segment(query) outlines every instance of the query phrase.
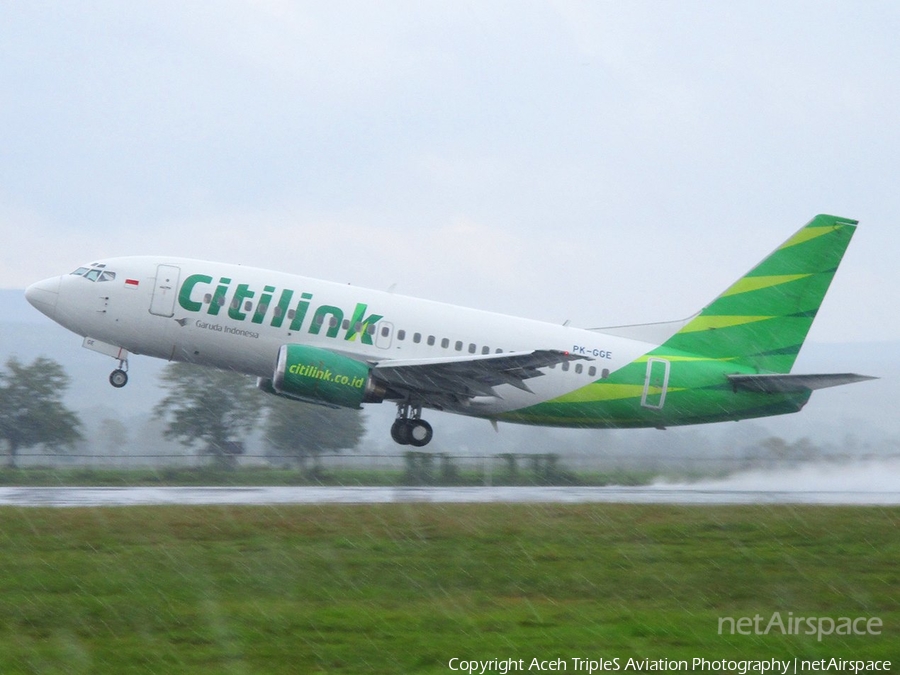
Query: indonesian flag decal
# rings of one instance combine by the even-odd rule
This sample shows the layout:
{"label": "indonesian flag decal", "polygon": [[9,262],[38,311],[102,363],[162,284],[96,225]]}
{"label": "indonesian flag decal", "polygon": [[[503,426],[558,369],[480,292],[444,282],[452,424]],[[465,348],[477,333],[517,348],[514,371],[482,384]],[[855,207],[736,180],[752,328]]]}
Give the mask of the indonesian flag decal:
{"label": "indonesian flag decal", "polygon": [[139,286],[139,281],[135,279],[130,279],[126,278],[125,282],[125,286],[126,288],[137,289]]}

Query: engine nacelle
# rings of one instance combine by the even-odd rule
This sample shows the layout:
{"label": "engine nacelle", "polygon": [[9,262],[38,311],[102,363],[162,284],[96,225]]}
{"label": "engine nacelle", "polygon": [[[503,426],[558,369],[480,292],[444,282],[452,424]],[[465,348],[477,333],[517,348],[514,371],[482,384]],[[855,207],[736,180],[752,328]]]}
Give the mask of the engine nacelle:
{"label": "engine nacelle", "polygon": [[270,390],[268,381],[261,381],[262,389],[290,398],[313,403],[338,407],[359,408],[363,402],[382,402],[387,392],[383,386],[375,382],[371,375],[371,367],[365,363],[318,348],[295,344],[281,346]]}

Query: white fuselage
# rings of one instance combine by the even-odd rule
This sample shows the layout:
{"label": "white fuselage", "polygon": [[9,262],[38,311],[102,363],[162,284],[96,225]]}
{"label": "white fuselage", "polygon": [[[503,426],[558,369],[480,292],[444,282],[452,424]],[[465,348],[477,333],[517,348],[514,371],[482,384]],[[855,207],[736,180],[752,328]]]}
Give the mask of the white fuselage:
{"label": "white fuselage", "polygon": [[42,282],[29,289],[29,300],[51,318],[79,335],[132,352],[169,360],[191,362],[267,378],[272,376],[279,349],[286,344],[306,344],[371,363],[473,356],[544,349],[567,351],[590,359],[542,369],[544,376],[528,380],[528,391],[507,384],[497,387],[497,396],[475,397],[454,411],[477,416],[489,416],[530,406],[575,391],[634,361],[656,345],[587,330],[519,318],[250,267],[188,259],[142,256],[106,259],[90,267],[115,275],[111,280],[94,274],[67,275]]}

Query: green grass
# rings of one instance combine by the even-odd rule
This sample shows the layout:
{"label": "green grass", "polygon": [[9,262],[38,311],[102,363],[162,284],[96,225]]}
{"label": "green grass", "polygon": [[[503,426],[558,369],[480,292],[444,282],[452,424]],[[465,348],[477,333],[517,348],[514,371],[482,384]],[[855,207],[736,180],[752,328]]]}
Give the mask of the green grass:
{"label": "green grass", "polygon": [[[892,658],[895,673],[900,652],[900,508],[702,507],[607,505],[455,505],[395,504],[370,506],[214,507],[149,507],[73,509],[0,508],[0,673],[364,673],[448,673],[448,659],[615,657],[658,658]],[[782,615],[880,617],[885,624],[881,636],[825,637],[795,635],[719,636],[718,617],[770,615],[778,610]]]}
{"label": "green grass", "polygon": [[[330,468],[316,473],[297,470],[266,467],[247,467],[231,470],[208,466],[184,468],[142,468],[132,469],[110,468],[60,468],[38,467],[0,469],[0,486],[90,486],[94,487],[159,486],[390,486],[417,485],[480,486],[485,484],[484,472],[479,470],[463,469],[445,476],[437,469],[427,476],[412,475],[404,469],[372,468]],[[622,485],[636,486],[649,484],[662,475],[658,472],[637,470],[586,471],[562,473],[558,475],[542,476],[523,470],[514,475],[501,469],[492,472],[491,485],[515,486],[528,485],[570,485],[593,486]],[[700,479],[699,475],[668,473],[664,476],[672,480]]]}

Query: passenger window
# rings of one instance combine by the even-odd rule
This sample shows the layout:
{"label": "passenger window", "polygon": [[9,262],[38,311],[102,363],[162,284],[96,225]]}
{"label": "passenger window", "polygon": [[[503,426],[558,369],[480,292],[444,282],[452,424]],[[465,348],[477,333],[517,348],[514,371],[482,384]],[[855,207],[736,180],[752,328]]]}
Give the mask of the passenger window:
{"label": "passenger window", "polygon": [[289,320],[293,320],[295,316],[295,310],[290,308],[287,312],[286,317]]}
{"label": "passenger window", "polygon": [[435,337],[433,336],[429,336],[427,340],[427,344],[430,346],[434,346],[435,342]]}
{"label": "passenger window", "polygon": [[420,333],[415,333],[413,337],[413,342],[417,344],[421,342],[421,337],[422,337]]}
{"label": "passenger window", "polygon": [[248,300],[244,303],[244,311],[247,313],[251,312],[253,307],[252,301]]}
{"label": "passenger window", "polygon": [[477,349],[476,345],[474,343],[470,343],[468,348],[468,352],[471,354],[475,354]]}
{"label": "passenger window", "polygon": [[448,338],[443,338],[441,342],[441,347],[445,349],[449,347],[450,342]]}
{"label": "passenger window", "polygon": [[[381,330],[381,333],[382,337],[386,338],[389,336],[390,332],[390,328],[387,326],[383,326]],[[404,331],[400,331],[401,333]]]}
{"label": "passenger window", "polygon": [[601,377],[604,379],[608,378],[610,373],[611,372],[607,369],[603,369],[601,373]]}
{"label": "passenger window", "polygon": [[461,341],[457,341],[455,344],[455,350],[458,351],[462,351],[463,346],[463,342]]}
{"label": "passenger window", "polygon": [[349,319],[344,319],[342,322],[342,329],[346,331],[347,330],[348,330],[350,326],[350,322]]}
{"label": "passenger window", "polygon": [[594,366],[590,366],[588,372],[589,376],[594,377],[596,374],[596,367]]}
{"label": "passenger window", "polygon": [[485,355],[490,353],[490,348],[487,346],[486,346],[482,348],[482,354],[486,354]]}
{"label": "passenger window", "polygon": [[562,370],[564,371],[568,371],[570,366],[569,362],[567,361],[562,363]]}
{"label": "passenger window", "polygon": [[206,304],[210,304],[212,301],[212,294],[208,293],[204,295],[203,302]]}
{"label": "passenger window", "polygon": [[397,339],[401,341],[405,340],[406,332],[405,330],[399,330],[397,333]]}
{"label": "passenger window", "polygon": [[583,370],[583,367],[581,363],[577,363],[575,367],[575,371],[577,374],[581,374]]}
{"label": "passenger window", "polygon": [[[369,335],[374,335],[376,330],[375,325],[373,324],[368,324],[366,328],[366,333]],[[390,330],[389,327],[388,330]]]}

